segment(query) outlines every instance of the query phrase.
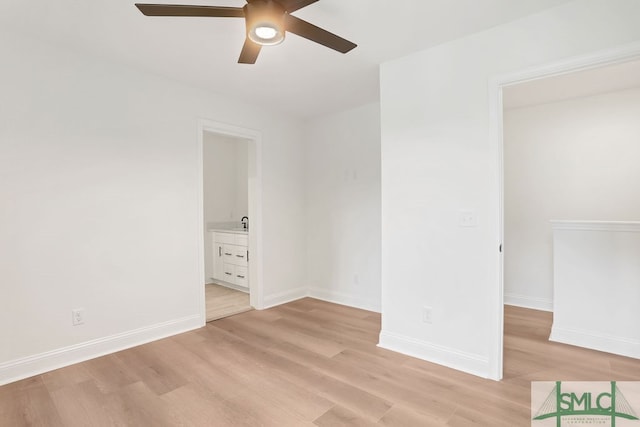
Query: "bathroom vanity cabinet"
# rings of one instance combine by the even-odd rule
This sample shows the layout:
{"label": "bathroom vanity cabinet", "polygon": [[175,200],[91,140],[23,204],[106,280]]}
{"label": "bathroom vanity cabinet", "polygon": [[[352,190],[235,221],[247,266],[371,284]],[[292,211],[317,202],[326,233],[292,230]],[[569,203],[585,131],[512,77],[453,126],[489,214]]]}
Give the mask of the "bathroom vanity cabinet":
{"label": "bathroom vanity cabinet", "polygon": [[242,290],[249,290],[248,267],[249,256],[248,247],[248,236],[246,232],[236,232],[212,231],[213,249],[213,279],[224,282]]}

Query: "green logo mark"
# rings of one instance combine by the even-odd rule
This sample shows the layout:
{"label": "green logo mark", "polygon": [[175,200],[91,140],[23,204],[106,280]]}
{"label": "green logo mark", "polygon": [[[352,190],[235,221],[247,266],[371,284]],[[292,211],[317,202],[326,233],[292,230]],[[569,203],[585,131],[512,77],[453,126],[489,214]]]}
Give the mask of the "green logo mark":
{"label": "green logo mark", "polygon": [[578,393],[563,393],[561,390],[561,381],[557,381],[554,387],[532,420],[542,420],[555,417],[557,427],[561,427],[561,423],[562,417],[573,416],[589,416],[610,417],[611,421],[611,427],[615,427],[617,417],[632,420],[639,420],[631,406],[617,386],[615,381],[610,382],[611,387],[609,392],[603,392],[596,394],[590,392]]}

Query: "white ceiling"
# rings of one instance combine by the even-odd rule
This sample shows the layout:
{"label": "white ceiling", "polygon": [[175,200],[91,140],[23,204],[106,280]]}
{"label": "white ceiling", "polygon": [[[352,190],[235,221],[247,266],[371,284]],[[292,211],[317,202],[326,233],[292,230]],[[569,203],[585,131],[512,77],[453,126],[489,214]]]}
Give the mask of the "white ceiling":
{"label": "white ceiling", "polygon": [[530,81],[505,88],[503,92],[503,104],[505,109],[518,108],[588,96],[629,89],[640,88],[640,61],[633,61],[602,67]]}
{"label": "white ceiling", "polygon": [[[358,47],[350,53],[343,55],[292,34],[279,46],[263,48],[256,65],[236,64],[244,39],[244,20],[236,18],[187,18],[145,17],[133,5],[136,0],[1,0],[0,5],[0,26],[33,35],[111,60],[118,61],[221,94],[230,95],[247,102],[271,107],[302,118],[306,118],[379,100],[378,65],[383,62],[565,3],[570,0],[321,0],[293,14],[304,19],[357,43]],[[243,6],[245,0],[150,0],[155,3]]]}

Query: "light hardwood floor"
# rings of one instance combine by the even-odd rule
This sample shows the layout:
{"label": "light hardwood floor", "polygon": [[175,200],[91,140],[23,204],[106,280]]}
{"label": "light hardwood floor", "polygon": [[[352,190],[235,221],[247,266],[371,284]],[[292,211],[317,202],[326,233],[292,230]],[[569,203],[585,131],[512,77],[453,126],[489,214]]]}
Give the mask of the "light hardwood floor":
{"label": "light hardwood floor", "polygon": [[207,322],[242,313],[251,310],[249,299],[249,294],[212,283],[212,284],[205,284],[206,313],[206,318]]}
{"label": "light hardwood floor", "polygon": [[49,426],[263,426],[441,426],[530,426],[530,380],[640,380],[640,361],[599,352],[548,342],[551,320],[550,313],[507,307],[505,330],[505,379],[500,382],[486,380],[376,347],[380,324],[379,314],[307,298],[264,311],[252,311],[206,324],[204,328],[75,365],[5,386],[0,388],[0,424],[10,426],[38,425]]}

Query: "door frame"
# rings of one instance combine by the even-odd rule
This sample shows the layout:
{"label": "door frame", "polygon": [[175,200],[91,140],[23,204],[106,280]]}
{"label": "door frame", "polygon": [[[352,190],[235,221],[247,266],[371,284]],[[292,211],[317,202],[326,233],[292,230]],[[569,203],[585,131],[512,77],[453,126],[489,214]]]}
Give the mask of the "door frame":
{"label": "door frame", "polygon": [[[503,152],[504,148],[503,131],[503,88],[534,80],[582,71],[636,60],[640,59],[640,43],[635,42],[629,44],[545,64],[506,74],[495,76],[489,79],[489,88],[490,142],[493,150],[497,157],[498,170],[496,176],[496,185],[498,193],[498,214],[496,219],[498,227],[497,245],[504,245],[504,163]],[[504,309],[504,246],[499,254],[497,269],[498,282],[494,289],[494,307],[492,311],[492,321],[495,334],[490,350],[490,378],[496,380],[502,379],[503,373]]]}
{"label": "door frame", "polygon": [[203,150],[205,132],[247,140],[248,146],[248,214],[250,219],[249,234],[249,251],[250,255],[249,274],[250,303],[252,307],[259,310],[264,308],[263,269],[263,260],[262,243],[263,239],[262,218],[262,136],[260,132],[252,129],[201,118],[198,122],[197,160],[198,180],[197,186],[198,194],[198,288],[200,315],[203,324],[206,323],[205,290],[204,285],[206,281],[204,263],[205,244],[204,203],[204,186],[203,182],[204,168],[204,161]]}

